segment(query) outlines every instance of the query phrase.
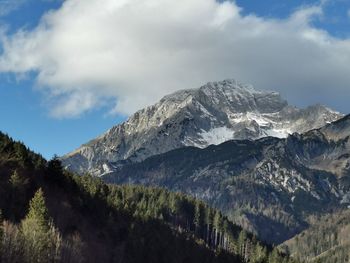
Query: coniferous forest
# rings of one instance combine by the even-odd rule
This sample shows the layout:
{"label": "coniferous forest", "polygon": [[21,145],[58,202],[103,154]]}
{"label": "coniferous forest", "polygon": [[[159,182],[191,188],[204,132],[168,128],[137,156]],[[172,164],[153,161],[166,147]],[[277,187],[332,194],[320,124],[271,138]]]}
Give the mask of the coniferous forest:
{"label": "coniferous forest", "polygon": [[310,220],[311,227],[289,240],[280,245],[281,250],[287,251],[295,258],[305,262],[328,263],[338,262],[343,263],[350,262],[350,244],[349,240],[350,232],[350,210],[340,210],[322,217],[318,216],[314,216]]}
{"label": "coniferous forest", "polygon": [[179,193],[171,192],[158,188],[151,188],[140,186],[114,186],[105,184],[100,180],[88,175],[80,176],[64,171],[58,158],[48,161],[28,149],[21,143],[13,141],[9,136],[0,133],[0,191],[1,229],[0,256],[1,262],[267,262],[272,263],[295,262],[286,255],[283,255],[275,249],[260,242],[257,238],[233,224],[217,210],[211,208],[202,202]]}

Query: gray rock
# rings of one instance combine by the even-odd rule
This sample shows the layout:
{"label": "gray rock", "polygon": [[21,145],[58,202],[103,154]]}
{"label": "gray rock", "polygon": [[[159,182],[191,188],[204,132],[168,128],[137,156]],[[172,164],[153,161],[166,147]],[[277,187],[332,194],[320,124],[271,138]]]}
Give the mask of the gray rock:
{"label": "gray rock", "polygon": [[224,80],[226,81],[209,83],[197,89],[179,91],[165,97],[155,104],[139,111],[130,117],[127,121],[112,128],[104,134],[82,146],[78,149],[62,157],[62,161],[67,168],[78,173],[88,172],[97,176],[108,174],[126,163],[141,161],[151,156],[186,146],[192,146],[203,148],[213,144],[217,144],[234,139],[257,139],[268,136],[284,137],[295,132],[300,133],[317,128],[340,118],[343,115],[320,105],[312,106],[305,109],[301,109],[291,106],[276,92],[255,90],[252,86],[242,84],[234,80]]}
{"label": "gray rock", "polygon": [[301,231],[307,226],[308,216],[328,213],[334,210],[345,208],[349,205],[350,187],[350,115],[318,129],[301,134],[296,133],[283,139],[269,137],[256,140],[241,140],[229,141],[219,145],[205,148],[186,147],[151,157],[141,162],[128,164],[107,175],[102,177],[106,182],[121,184],[129,183],[165,187],[173,191],[179,191],[201,199],[221,210],[235,222],[245,228],[257,234],[264,240],[275,244],[285,241]]}

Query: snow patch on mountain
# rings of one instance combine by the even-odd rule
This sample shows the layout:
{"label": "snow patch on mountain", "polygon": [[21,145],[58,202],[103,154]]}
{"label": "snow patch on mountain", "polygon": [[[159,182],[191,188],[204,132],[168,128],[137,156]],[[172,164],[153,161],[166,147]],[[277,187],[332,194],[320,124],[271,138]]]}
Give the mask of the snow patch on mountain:
{"label": "snow patch on mountain", "polygon": [[[214,128],[208,131],[203,131],[203,133],[200,133],[199,136],[201,136],[206,144],[209,145],[213,145],[211,144],[217,145],[234,138],[234,132],[232,129],[225,127],[217,127],[219,128]],[[202,145],[198,145],[199,148]]]}
{"label": "snow patch on mountain", "polygon": [[289,135],[293,133],[290,129],[269,129],[271,130],[266,130],[265,132],[265,136],[263,136],[263,137],[267,136],[279,138],[285,138]]}
{"label": "snow patch on mountain", "polygon": [[334,121],[344,116],[321,105],[311,106],[305,109],[299,109],[289,105],[277,92],[256,90],[250,85],[243,84],[234,80],[225,80],[220,82],[211,82],[197,89],[182,90],[166,96],[157,103],[138,111],[125,122],[113,127],[104,134],[79,148],[73,152],[62,157],[63,164],[69,169],[80,173],[89,172],[98,176],[107,173],[123,164],[127,160],[133,162],[138,162],[155,155],[186,146],[192,146],[203,148],[213,144],[219,144],[232,139],[242,140],[247,139],[253,140],[269,136],[283,138],[295,132],[299,133],[324,126],[326,123]]}

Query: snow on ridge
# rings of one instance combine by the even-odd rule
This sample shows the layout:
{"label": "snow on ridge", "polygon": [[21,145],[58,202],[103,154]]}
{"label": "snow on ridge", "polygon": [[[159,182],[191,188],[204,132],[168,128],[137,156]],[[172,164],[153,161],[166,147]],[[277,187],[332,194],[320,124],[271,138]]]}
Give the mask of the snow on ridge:
{"label": "snow on ridge", "polygon": [[282,139],[287,137],[291,134],[293,133],[288,129],[270,129],[265,132],[265,136],[262,137],[269,136],[274,137]]}
{"label": "snow on ridge", "polygon": [[151,156],[185,146],[192,146],[203,148],[213,144],[217,145],[229,140],[258,139],[268,136],[283,138],[294,132],[304,132],[324,125],[328,120],[333,121],[342,116],[327,108],[325,111],[309,108],[304,110],[289,106],[287,102],[281,98],[278,92],[264,91],[255,90],[251,85],[242,84],[234,80],[227,80],[219,82],[211,82],[197,89],[182,90],[166,96],[155,104],[140,110],[131,116],[124,122],[113,127],[103,134],[62,158],[65,165],[78,172],[87,171],[97,175],[114,171],[113,163],[130,158],[134,161],[140,161]]}
{"label": "snow on ridge", "polygon": [[230,121],[234,124],[239,123],[245,121],[254,121],[260,126],[267,126],[272,123],[274,123],[274,121],[273,121],[266,116],[264,116],[258,112],[248,112],[244,113],[240,113],[230,114],[229,117]]}
{"label": "snow on ridge", "polygon": [[217,145],[229,140],[232,140],[234,137],[234,131],[231,129],[227,127],[217,127],[219,128],[214,128],[208,131],[204,131],[199,135],[202,137],[204,142],[208,145]]}

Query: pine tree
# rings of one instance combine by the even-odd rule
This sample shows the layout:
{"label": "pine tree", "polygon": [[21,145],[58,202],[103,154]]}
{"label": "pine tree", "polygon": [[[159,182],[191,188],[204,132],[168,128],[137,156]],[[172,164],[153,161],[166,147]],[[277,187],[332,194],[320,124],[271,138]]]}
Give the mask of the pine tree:
{"label": "pine tree", "polygon": [[59,234],[50,221],[48,214],[42,189],[40,188],[35,194],[30,203],[29,211],[26,217],[21,224],[21,232],[23,237],[24,243],[24,250],[25,258],[27,262],[45,262],[54,261],[59,248],[61,239]]}
{"label": "pine tree", "polygon": [[13,147],[14,147],[14,151],[19,163],[22,167],[27,167],[31,165],[30,159],[28,155],[28,149],[21,143],[15,143]]}
{"label": "pine tree", "polygon": [[255,245],[253,252],[251,256],[251,261],[254,263],[262,263],[266,261],[267,253],[266,248],[261,246],[259,243]]}
{"label": "pine tree", "polygon": [[195,234],[199,235],[201,239],[202,237],[203,239],[203,234],[201,230],[203,226],[204,222],[204,208],[201,202],[197,200],[195,204],[194,224],[195,226]]}
{"label": "pine tree", "polygon": [[237,243],[238,241],[238,246],[239,252],[238,250],[239,255],[246,260],[246,256],[247,252],[246,254],[247,244],[246,245],[247,237],[247,233],[243,230],[242,230],[239,235],[238,239]]}
{"label": "pine tree", "polygon": [[41,187],[35,194],[33,198],[30,202],[30,206],[28,214],[25,220],[33,220],[37,222],[39,227],[40,227],[47,230],[49,226],[49,220],[48,211],[46,207],[43,191]]}
{"label": "pine tree", "polygon": [[19,175],[16,169],[11,176],[9,180],[10,185],[11,183],[12,188],[16,189],[21,187],[23,181],[21,177]]}
{"label": "pine tree", "polygon": [[11,187],[9,204],[12,212],[11,218],[14,220],[18,220],[18,219],[23,217],[24,216],[23,209],[26,204],[26,192],[28,185],[28,178],[26,178],[20,174],[16,169],[12,174],[9,180],[9,183]]}
{"label": "pine tree", "polygon": [[267,262],[272,263],[281,263],[281,257],[279,255],[278,249],[276,248],[274,248],[270,254],[269,257],[269,261]]}
{"label": "pine tree", "polygon": [[46,175],[47,175],[49,180],[56,185],[61,186],[65,185],[64,184],[65,177],[62,175],[64,175],[63,168],[61,162],[56,155],[47,163],[47,170]]}

